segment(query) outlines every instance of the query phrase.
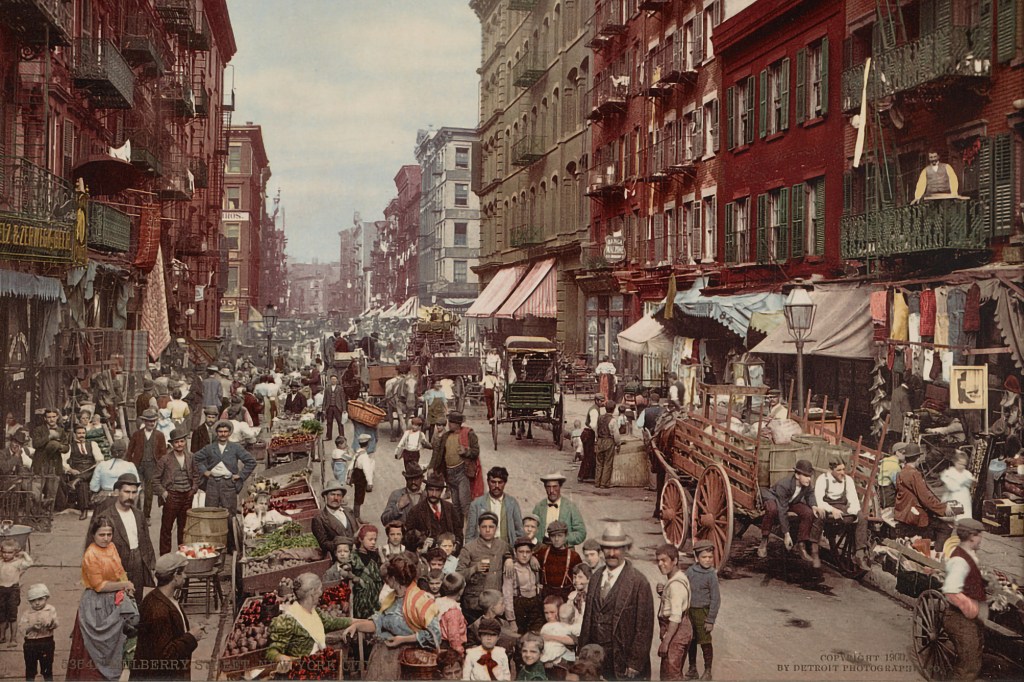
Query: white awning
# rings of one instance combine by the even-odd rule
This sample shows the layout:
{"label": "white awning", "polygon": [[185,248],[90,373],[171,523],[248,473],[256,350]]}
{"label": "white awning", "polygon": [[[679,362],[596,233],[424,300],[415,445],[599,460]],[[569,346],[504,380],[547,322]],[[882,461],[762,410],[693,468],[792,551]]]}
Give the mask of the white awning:
{"label": "white awning", "polygon": [[660,322],[659,322],[647,314],[638,321],[617,335],[618,343],[621,350],[637,355],[657,355],[667,357],[672,356],[673,344],[672,337]]}

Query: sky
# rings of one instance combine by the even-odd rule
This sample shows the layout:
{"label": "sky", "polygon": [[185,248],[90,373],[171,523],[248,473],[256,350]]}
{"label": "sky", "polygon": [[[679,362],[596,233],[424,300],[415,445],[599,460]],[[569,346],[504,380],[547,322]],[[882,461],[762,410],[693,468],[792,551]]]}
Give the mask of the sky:
{"label": "sky", "polygon": [[238,49],[225,76],[230,84],[233,70],[236,104],[232,122],[261,124],[272,173],[267,190],[271,199],[280,188],[288,241],[287,254],[298,261],[337,261],[339,248],[338,231],[351,225],[357,210],[364,220],[383,220],[383,209],[396,194],[393,178],[402,165],[416,163],[414,152],[417,129],[477,126],[478,67],[480,60],[480,26],[466,0],[227,0]]}

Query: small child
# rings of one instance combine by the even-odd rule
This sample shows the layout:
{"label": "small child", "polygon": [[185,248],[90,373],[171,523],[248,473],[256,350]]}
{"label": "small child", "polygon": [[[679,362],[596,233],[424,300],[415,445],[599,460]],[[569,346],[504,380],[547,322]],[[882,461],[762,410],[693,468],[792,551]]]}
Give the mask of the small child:
{"label": "small child", "polygon": [[404,525],[401,520],[396,520],[389,523],[385,528],[386,536],[386,542],[380,549],[381,556],[385,561],[393,555],[400,554],[406,551],[406,547],[403,545]]}
{"label": "small child", "polygon": [[346,441],[345,435],[340,435],[335,438],[335,447],[331,454],[332,466],[334,474],[336,480],[343,482],[347,480],[349,466],[352,461],[354,456]]}
{"label": "small child", "polygon": [[582,437],[583,429],[581,420],[576,419],[573,424],[573,428],[570,433],[570,437],[574,452],[574,461],[581,461],[582,459],[583,450]]}
{"label": "small child", "polygon": [[480,645],[467,649],[463,672],[463,680],[512,680],[507,653],[505,648],[497,646],[498,638],[501,632],[501,624],[493,618],[483,617],[479,624]]}
{"label": "small child", "polygon": [[456,540],[455,535],[449,532],[445,532],[438,535],[437,539],[438,547],[445,552],[446,558],[441,572],[446,575],[456,572],[459,556],[455,554]]}
{"label": "small child", "polygon": [[359,580],[352,571],[351,560],[352,549],[354,541],[351,537],[345,536],[341,536],[336,539],[336,545],[333,554],[335,562],[324,574],[323,579],[324,582],[337,582],[342,581],[351,583]]}
{"label": "small child", "polygon": [[531,513],[523,517],[524,536],[531,541],[534,546],[538,545],[539,540],[537,537],[537,533],[539,529],[540,521],[539,517]]}
{"label": "small child", "polygon": [[591,569],[591,574],[603,565],[603,559],[600,546],[596,540],[589,538],[583,544],[583,557],[584,561]]}
{"label": "small child", "polygon": [[440,569],[431,569],[425,577],[426,586],[426,590],[435,597],[439,596],[444,577]]}
{"label": "small child", "polygon": [[506,613],[512,615],[512,621],[520,635],[529,632],[536,632],[544,622],[542,587],[539,566],[533,558],[533,546],[529,538],[521,537],[516,540],[513,554],[514,562],[504,570],[502,589]]}
{"label": "small child", "polygon": [[[492,589],[485,589],[480,593],[479,604],[484,610],[483,615],[468,626],[467,631],[468,642],[473,645],[481,643],[479,631],[480,624],[487,619],[493,619],[501,626],[505,626],[505,613],[503,596],[500,591]],[[509,638],[502,631],[503,647]],[[505,648],[511,648],[514,644],[514,640]]]}
{"label": "small child", "polygon": [[572,622],[574,611],[572,605],[564,603],[560,596],[554,595],[544,598],[544,611],[545,623],[539,631],[545,642],[545,647],[541,660],[547,668],[557,665],[563,662],[575,662],[575,654],[568,648],[575,645],[575,641],[572,635]]}
{"label": "small child", "polygon": [[413,464],[419,464],[422,448],[429,448],[430,444],[426,434],[422,431],[423,421],[422,417],[414,417],[410,422],[409,428],[405,430],[396,448],[395,459],[403,459],[406,472],[411,471]]}
{"label": "small child", "polygon": [[353,512],[359,522],[362,523],[360,511],[367,492],[372,492],[373,487],[375,464],[375,457],[367,450],[372,438],[371,434],[364,433],[359,436],[359,447],[355,453],[350,471],[348,473],[348,483],[354,487],[355,495]]}
{"label": "small child", "polygon": [[21,615],[20,624],[24,633],[23,654],[25,665],[25,680],[34,680],[38,671],[45,680],[52,682],[55,645],[53,634],[58,625],[57,612],[53,605],[47,604],[50,594],[46,584],[34,584],[29,587],[27,596],[31,609]]}
{"label": "small child", "polygon": [[573,621],[573,634],[578,637],[581,631],[587,593],[589,586],[592,573],[590,566],[586,563],[577,564],[572,570],[573,591],[569,594],[568,603],[573,606],[575,613]]}
{"label": "small child", "polygon": [[703,540],[694,544],[694,554],[697,561],[686,570],[691,590],[689,616],[693,631],[693,637],[690,643],[688,653],[689,665],[686,678],[693,679],[697,677],[696,661],[698,644],[700,644],[704,662],[704,672],[701,679],[712,680],[713,647],[712,642],[712,632],[720,605],[720,593],[717,575],[714,565],[714,548],[711,542]]}
{"label": "small child", "polygon": [[467,638],[467,624],[461,609],[460,600],[465,587],[465,579],[458,573],[453,573],[443,577],[440,589],[440,596],[435,602],[438,611],[440,632],[443,640],[447,641],[452,650],[456,651],[460,657],[464,655]]}
{"label": "small child", "polygon": [[541,659],[545,646],[544,638],[532,632],[528,632],[521,637],[520,644],[520,655],[523,665],[519,671],[516,679],[530,681],[544,681],[548,680],[547,674]]}
{"label": "small child", "polygon": [[25,572],[33,563],[31,557],[21,549],[17,541],[10,538],[0,541],[0,643],[9,642],[13,644],[17,636],[17,630],[18,608],[20,604],[20,581]]}
{"label": "small child", "polygon": [[661,659],[659,679],[666,680],[681,679],[683,671],[683,660],[688,651],[692,634],[692,627],[689,620],[690,594],[690,585],[685,573],[678,568],[678,550],[675,545],[665,543],[656,549],[656,561],[659,571],[668,581],[657,584],[657,591],[660,596],[660,602],[657,614],[660,631],[660,643],[657,655]]}

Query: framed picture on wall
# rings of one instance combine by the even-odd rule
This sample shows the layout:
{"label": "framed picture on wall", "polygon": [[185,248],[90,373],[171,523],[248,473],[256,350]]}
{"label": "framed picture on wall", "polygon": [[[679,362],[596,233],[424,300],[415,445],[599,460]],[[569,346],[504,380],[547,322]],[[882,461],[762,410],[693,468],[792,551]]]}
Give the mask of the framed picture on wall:
{"label": "framed picture on wall", "polygon": [[988,365],[972,366],[960,366],[954,365],[951,369],[950,402],[951,409],[972,410],[982,410],[988,408]]}

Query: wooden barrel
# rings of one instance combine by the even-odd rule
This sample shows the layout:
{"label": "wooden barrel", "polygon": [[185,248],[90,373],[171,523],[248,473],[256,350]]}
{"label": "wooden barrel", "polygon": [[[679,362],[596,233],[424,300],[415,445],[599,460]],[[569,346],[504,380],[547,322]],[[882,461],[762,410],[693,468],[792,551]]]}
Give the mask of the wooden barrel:
{"label": "wooden barrel", "polygon": [[849,467],[853,457],[853,453],[851,449],[843,445],[834,445],[827,443],[822,447],[820,458],[814,462],[815,469],[820,472],[828,471],[830,467],[830,462],[833,458],[837,458]]}
{"label": "wooden barrel", "polygon": [[202,542],[226,546],[228,539],[228,524],[229,514],[227,509],[216,507],[200,507],[188,509],[183,540],[186,544]]}
{"label": "wooden barrel", "polygon": [[808,454],[807,460],[818,461],[827,442],[823,437],[815,435],[802,434],[793,437],[791,442],[808,446],[812,449]]}
{"label": "wooden barrel", "polygon": [[639,488],[649,486],[650,478],[650,466],[649,459],[641,439],[629,438],[624,441],[613,459],[611,485],[617,487],[632,487]]}

